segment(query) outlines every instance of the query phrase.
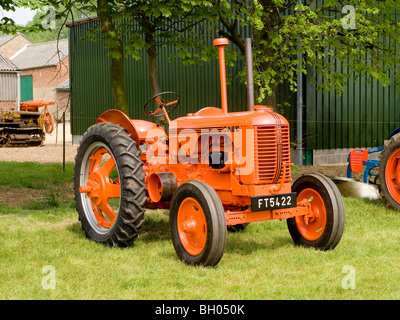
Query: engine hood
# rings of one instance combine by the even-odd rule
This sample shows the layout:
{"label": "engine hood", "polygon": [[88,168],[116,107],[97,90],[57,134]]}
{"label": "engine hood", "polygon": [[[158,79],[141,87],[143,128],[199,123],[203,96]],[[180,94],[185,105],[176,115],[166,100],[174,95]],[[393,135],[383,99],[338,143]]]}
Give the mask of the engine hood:
{"label": "engine hood", "polygon": [[272,108],[264,106],[253,106],[254,111],[223,113],[221,109],[213,107],[208,107],[201,110],[196,113],[189,114],[185,117],[181,117],[176,119],[170,123],[170,131],[185,129],[199,129],[206,128],[208,129],[213,128],[222,130],[227,129],[231,131],[235,131],[235,129],[248,127],[272,125],[288,125],[288,121],[281,115],[273,112]]}

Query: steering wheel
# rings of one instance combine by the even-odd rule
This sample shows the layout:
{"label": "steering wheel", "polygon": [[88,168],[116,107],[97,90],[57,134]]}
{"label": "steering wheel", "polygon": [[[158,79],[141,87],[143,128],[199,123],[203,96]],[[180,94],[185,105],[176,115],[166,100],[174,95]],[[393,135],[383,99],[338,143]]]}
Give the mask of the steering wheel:
{"label": "steering wheel", "polygon": [[[152,117],[162,117],[163,113],[158,114],[161,110],[168,114],[177,108],[180,102],[180,97],[177,93],[169,91],[168,92],[164,92],[157,94],[152,97],[145,103],[144,108],[144,113],[149,116]],[[166,103],[165,103],[158,97],[169,94],[177,97],[179,99]],[[149,104],[152,100],[156,101],[159,107],[154,111],[147,112],[147,108]],[[167,107],[171,107],[169,106],[174,106],[172,107],[167,109]]]}

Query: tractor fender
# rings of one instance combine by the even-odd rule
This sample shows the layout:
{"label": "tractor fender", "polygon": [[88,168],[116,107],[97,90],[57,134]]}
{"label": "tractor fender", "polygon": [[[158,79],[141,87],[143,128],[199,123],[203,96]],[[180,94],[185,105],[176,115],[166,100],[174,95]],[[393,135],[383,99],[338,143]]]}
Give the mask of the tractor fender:
{"label": "tractor fender", "polygon": [[126,114],[119,110],[115,109],[112,109],[105,112],[97,119],[96,124],[104,122],[110,122],[121,126],[126,129],[127,133],[130,134],[132,139],[136,142],[137,147],[138,149],[140,145],[140,141],[138,133],[134,125],[131,120]]}

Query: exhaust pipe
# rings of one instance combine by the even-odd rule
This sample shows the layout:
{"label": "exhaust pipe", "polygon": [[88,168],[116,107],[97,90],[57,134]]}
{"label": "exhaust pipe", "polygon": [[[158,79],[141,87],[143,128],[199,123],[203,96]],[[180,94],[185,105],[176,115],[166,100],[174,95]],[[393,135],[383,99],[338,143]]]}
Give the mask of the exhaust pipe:
{"label": "exhaust pipe", "polygon": [[246,59],[247,81],[247,98],[248,110],[252,112],[252,108],[251,108],[254,104],[254,87],[253,72],[253,68],[252,47],[252,42],[251,38],[246,38],[245,41],[245,51]]}
{"label": "exhaust pipe", "polygon": [[225,55],[224,47],[230,44],[227,38],[218,38],[216,39],[215,39],[213,44],[218,47],[219,51],[220,76],[221,88],[221,97],[222,109],[223,113],[228,113],[227,93],[226,82],[226,76]]}

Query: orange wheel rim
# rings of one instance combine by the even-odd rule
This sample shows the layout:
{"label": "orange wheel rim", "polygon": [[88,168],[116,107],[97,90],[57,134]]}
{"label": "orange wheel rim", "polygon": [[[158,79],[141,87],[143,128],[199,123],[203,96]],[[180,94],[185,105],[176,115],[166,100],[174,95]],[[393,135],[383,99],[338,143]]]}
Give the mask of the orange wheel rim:
{"label": "orange wheel rim", "polygon": [[113,179],[110,176],[113,171],[116,167],[116,164],[114,159],[106,148],[102,147],[94,152],[89,158],[90,163],[88,169],[87,183],[79,188],[79,192],[86,195],[90,200],[90,205],[93,213],[92,220],[96,225],[96,227],[108,229],[112,227],[116,220],[117,216],[115,205],[111,203],[113,198],[120,198],[120,185],[118,177]]}
{"label": "orange wheel rim", "polygon": [[295,219],[298,231],[299,231],[303,238],[309,241],[314,241],[320,238],[324,231],[326,226],[326,219],[327,213],[325,205],[323,200],[319,193],[315,189],[308,188],[301,191],[298,195],[298,202],[305,200],[309,201],[311,208],[311,214],[303,216],[296,216]]}
{"label": "orange wheel rim", "polygon": [[50,113],[46,113],[44,116],[44,121],[45,131],[50,134],[51,133],[53,132],[54,127],[54,123],[52,115]]}
{"label": "orange wheel rim", "polygon": [[387,162],[385,172],[385,179],[388,190],[393,199],[397,202],[400,203],[400,149],[397,149],[396,151],[391,154]]}
{"label": "orange wheel rim", "polygon": [[182,201],[178,211],[177,222],[178,232],[180,239],[182,245],[186,251],[190,254],[194,256],[199,255],[203,250],[205,246],[207,238],[207,225],[205,216],[203,210],[197,200],[193,198],[189,197]]}

